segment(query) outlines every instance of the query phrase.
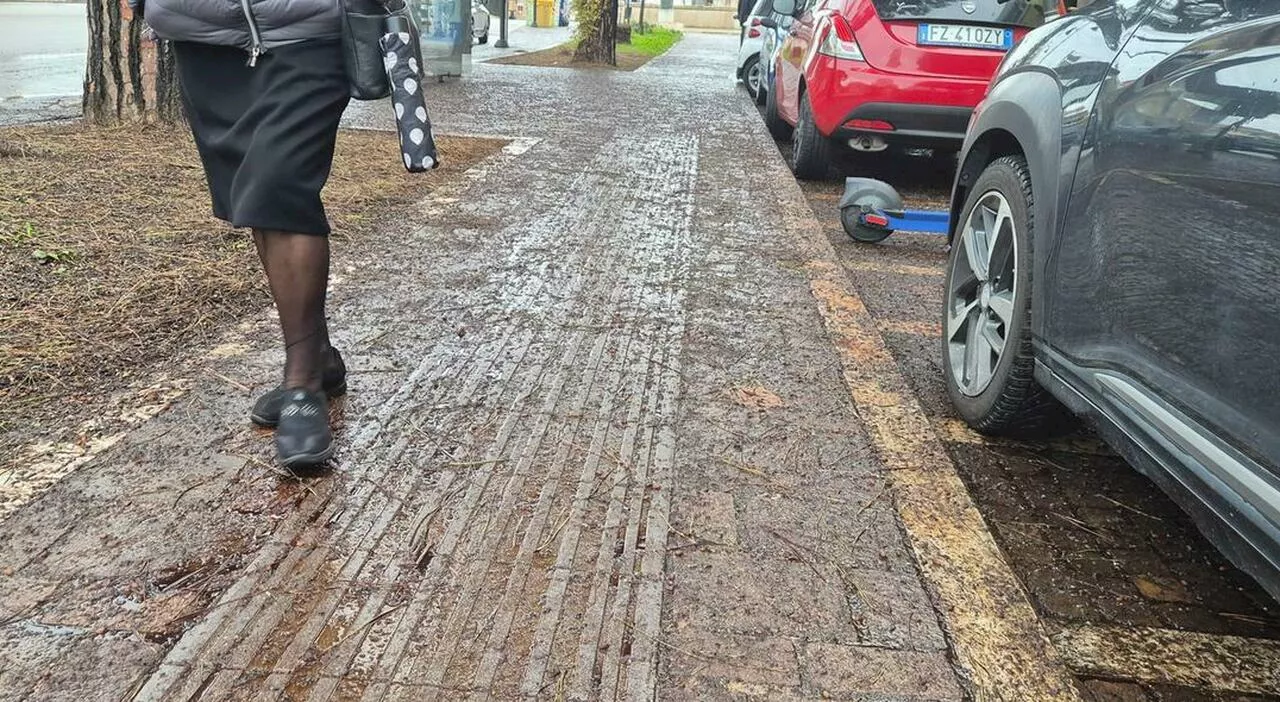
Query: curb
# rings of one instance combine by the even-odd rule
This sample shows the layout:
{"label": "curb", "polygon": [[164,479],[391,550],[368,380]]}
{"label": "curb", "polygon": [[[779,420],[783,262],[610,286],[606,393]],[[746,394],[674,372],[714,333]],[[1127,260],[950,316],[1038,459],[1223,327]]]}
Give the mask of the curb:
{"label": "curb", "polygon": [[834,249],[781,158],[776,161],[780,183],[779,204],[789,233],[803,257],[811,291],[826,330],[839,355],[846,387],[893,488],[895,507],[918,566],[935,601],[935,608],[952,646],[954,659],[976,700],[1077,701],[1083,699],[1074,678],[1053,645],[1026,592],[1005,559],[948,454],[847,274],[838,263]]}

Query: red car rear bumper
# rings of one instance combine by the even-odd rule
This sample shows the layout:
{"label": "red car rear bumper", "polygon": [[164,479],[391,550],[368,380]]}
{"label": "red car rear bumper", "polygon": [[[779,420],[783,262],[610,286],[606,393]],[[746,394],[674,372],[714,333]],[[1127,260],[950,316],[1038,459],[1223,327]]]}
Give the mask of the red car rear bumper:
{"label": "red car rear bumper", "polygon": [[[879,71],[862,62],[816,55],[807,72],[810,78],[807,91],[816,125],[823,135],[843,140],[862,134],[875,134],[894,144],[925,147],[960,147],[973,109],[985,94],[987,81],[890,73]],[[867,123],[882,123],[873,128],[868,128]],[[850,124],[856,119],[863,124]]]}

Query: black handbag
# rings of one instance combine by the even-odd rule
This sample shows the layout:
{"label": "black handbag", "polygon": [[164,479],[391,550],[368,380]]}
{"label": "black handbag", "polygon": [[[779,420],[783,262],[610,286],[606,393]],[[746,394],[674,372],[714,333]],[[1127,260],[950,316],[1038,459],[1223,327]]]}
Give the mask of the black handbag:
{"label": "black handbag", "polygon": [[387,30],[388,20],[393,17],[402,17],[412,25],[412,20],[408,6],[403,0],[391,0],[385,3],[378,0],[343,0],[342,44],[346,71],[350,85],[350,96],[357,100],[380,100],[392,95],[390,82],[385,68],[380,43]]}

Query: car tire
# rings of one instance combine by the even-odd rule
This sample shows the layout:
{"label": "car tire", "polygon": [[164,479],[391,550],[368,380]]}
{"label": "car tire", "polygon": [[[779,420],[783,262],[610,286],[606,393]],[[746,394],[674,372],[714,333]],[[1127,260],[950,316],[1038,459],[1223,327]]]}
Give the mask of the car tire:
{"label": "car tire", "polygon": [[777,98],[777,90],[766,91],[764,115],[764,122],[771,135],[778,141],[785,142],[792,138],[793,128],[782,119],[778,113]]}
{"label": "car tire", "polygon": [[793,158],[792,165],[795,176],[802,180],[821,180],[827,178],[831,165],[831,141],[819,132],[813,118],[808,93],[801,94],[799,117],[794,133],[793,144]]}
{"label": "car tire", "polygon": [[747,60],[742,69],[742,78],[747,92],[756,104],[761,104],[763,80],[764,76],[763,66],[758,56],[753,56]]}
{"label": "car tire", "polygon": [[488,43],[488,34],[486,33],[477,40],[478,44],[483,45]]}
{"label": "car tire", "polygon": [[947,265],[942,324],[942,361],[948,395],[959,416],[971,427],[984,434],[1010,436],[1041,436],[1060,432],[1071,425],[1070,412],[1036,382],[1031,333],[1032,267],[1033,195],[1029,170],[1023,156],[1004,156],[988,165],[976,182],[963,209]]}

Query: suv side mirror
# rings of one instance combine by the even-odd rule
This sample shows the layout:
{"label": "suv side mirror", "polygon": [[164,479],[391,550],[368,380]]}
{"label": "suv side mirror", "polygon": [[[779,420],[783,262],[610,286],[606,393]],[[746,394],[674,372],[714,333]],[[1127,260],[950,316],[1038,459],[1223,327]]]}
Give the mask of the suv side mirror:
{"label": "suv side mirror", "polygon": [[777,13],[788,16],[794,16],[797,8],[796,0],[774,0],[772,10]]}

